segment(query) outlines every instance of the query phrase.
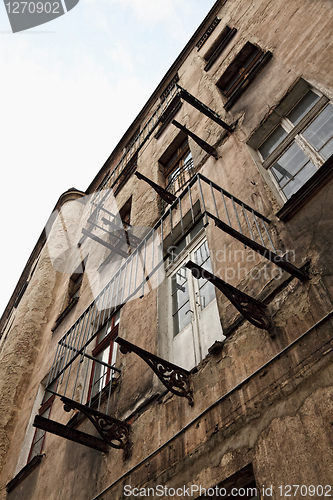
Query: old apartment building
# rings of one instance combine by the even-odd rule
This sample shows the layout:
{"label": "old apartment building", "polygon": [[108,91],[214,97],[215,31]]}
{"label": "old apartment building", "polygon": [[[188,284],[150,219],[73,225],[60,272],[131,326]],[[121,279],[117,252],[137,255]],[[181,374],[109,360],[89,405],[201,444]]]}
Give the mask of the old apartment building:
{"label": "old apartment building", "polygon": [[333,334],[333,260],[332,255],[333,177],[333,58],[332,54],[333,4],[327,0],[219,0],[215,4],[103,166],[85,192],[73,188],[62,194],[28,261],[0,323],[0,499],[13,500],[125,499],[146,496],[153,498],[270,498],[316,498],[333,495]]}

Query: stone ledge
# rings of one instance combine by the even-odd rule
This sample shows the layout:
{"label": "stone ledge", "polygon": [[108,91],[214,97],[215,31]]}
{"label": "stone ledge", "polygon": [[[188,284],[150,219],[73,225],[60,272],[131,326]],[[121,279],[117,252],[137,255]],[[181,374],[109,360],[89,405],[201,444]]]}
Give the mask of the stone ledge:
{"label": "stone ledge", "polygon": [[22,468],[19,472],[6,486],[6,490],[8,493],[10,492],[29,475],[32,470],[40,463],[44,455],[45,454],[38,454],[40,455],[36,455],[33,459],[29,461],[27,465]]}

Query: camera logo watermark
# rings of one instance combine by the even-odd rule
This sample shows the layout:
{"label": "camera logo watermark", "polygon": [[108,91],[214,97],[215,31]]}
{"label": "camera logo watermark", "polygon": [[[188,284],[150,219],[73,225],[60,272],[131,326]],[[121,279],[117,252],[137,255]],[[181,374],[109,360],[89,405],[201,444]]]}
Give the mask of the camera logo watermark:
{"label": "camera logo watermark", "polygon": [[54,269],[58,272],[70,275],[83,273],[87,276],[92,294],[96,302],[96,308],[105,307],[105,300],[96,300],[104,288],[113,278],[114,282],[112,288],[112,306],[117,306],[129,300],[133,300],[144,295],[157,287],[164,280],[163,247],[160,235],[151,227],[145,226],[131,225],[123,219],[124,215],[120,212],[112,190],[104,190],[93,194],[69,201],[53,212],[46,226],[47,246],[50,260]]}
{"label": "camera logo watermark", "polygon": [[31,0],[26,1],[4,0],[4,2],[13,33],[23,31],[49,22],[63,15],[71,10],[78,4],[80,0]]}

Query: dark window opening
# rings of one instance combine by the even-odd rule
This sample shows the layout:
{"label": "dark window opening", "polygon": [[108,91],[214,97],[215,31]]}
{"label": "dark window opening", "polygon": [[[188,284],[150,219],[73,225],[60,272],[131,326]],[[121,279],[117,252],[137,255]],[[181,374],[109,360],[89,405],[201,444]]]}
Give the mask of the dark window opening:
{"label": "dark window opening", "polygon": [[208,71],[222,52],[227,45],[231,40],[237,31],[235,28],[231,28],[227,26],[225,27],[207,52],[205,53],[204,58],[207,62],[207,63],[204,69]]}
{"label": "dark window opening", "polygon": [[161,158],[159,162],[163,169],[165,180],[165,189],[176,196],[178,196],[188,183],[195,173],[192,156],[188,143],[186,134],[182,132],[177,137],[170,147],[166,151]]}
{"label": "dark window opening", "polygon": [[271,53],[269,52],[264,53],[261,49],[249,42],[248,41],[218,81],[217,84],[224,96],[228,98],[228,99],[224,106],[226,110],[230,109],[233,104],[244,91],[249,83],[252,81],[262,68],[262,66],[271,58]]}
{"label": "dark window opening", "polygon": [[55,321],[55,325],[53,326],[52,331],[55,331],[58,326],[76,304],[78,302],[80,295],[80,290],[82,285],[86,258],[80,264],[75,271],[71,276],[69,280],[67,295],[62,311]]}
{"label": "dark window opening", "polygon": [[[261,498],[260,489],[257,487],[253,470],[252,464],[250,464],[245,467],[217,485],[213,488],[217,493],[214,497],[214,499],[225,498],[230,497],[236,500],[260,500]],[[197,498],[197,500],[202,500],[207,497],[204,495]]]}

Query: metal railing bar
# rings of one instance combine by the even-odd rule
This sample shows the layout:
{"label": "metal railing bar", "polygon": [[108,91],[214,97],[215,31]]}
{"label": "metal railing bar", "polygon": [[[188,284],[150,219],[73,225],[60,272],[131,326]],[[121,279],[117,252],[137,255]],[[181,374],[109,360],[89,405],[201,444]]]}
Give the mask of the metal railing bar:
{"label": "metal railing bar", "polygon": [[86,386],[87,378],[90,364],[90,360],[88,359],[85,375],[84,379],[84,383],[81,396],[81,403],[83,403],[84,397]]}
{"label": "metal railing bar", "polygon": [[266,246],[262,237],[260,229],[257,221],[256,218],[255,214],[253,212],[253,216],[256,227],[260,238],[263,246],[266,248]]}
{"label": "metal railing bar", "polygon": [[212,186],[216,189],[220,191],[221,190],[223,191],[224,195],[231,199],[232,197],[236,203],[240,205],[243,204],[246,209],[251,212],[252,211],[258,216],[264,219],[267,223],[271,223],[270,219],[269,219],[259,212],[254,209],[250,206],[245,203],[241,200],[234,196],[230,193],[224,189],[219,186],[215,183],[200,173],[196,175],[201,179],[208,184],[212,183]]}
{"label": "metal railing bar", "polygon": [[204,213],[205,221],[204,226],[207,226],[208,224],[208,219],[206,211],[206,208],[203,195],[201,183],[200,178],[200,176],[198,176],[198,181],[200,193],[201,200],[203,212]]}
{"label": "metal railing bar", "polygon": [[214,192],[213,185],[212,187],[212,182],[210,182],[211,192],[214,204],[216,215],[219,219],[219,215],[217,206],[215,197]]}
{"label": "metal railing bar", "polygon": [[169,210],[170,223],[170,227],[171,241],[172,245],[174,244],[173,231],[173,226],[172,215],[172,211],[171,206]]}
{"label": "metal railing bar", "polygon": [[232,196],[231,195],[231,199],[233,206],[235,212],[236,218],[241,235],[242,233],[243,235],[243,233],[239,219],[238,214],[234,200]]}
{"label": "metal railing bar", "polygon": [[[113,380],[112,374],[110,374],[109,387],[107,402],[106,414],[108,415],[110,400],[111,396],[112,382],[112,378]],[[116,343],[115,345],[114,343],[113,348],[115,348]]]}
{"label": "metal railing bar", "polygon": [[190,207],[191,213],[192,223],[194,223],[194,213],[192,199],[190,186],[188,184],[187,188],[188,194],[189,192]]}
{"label": "metal railing bar", "polygon": [[268,238],[274,252],[275,254],[276,252],[276,250],[272,240],[268,231],[266,227],[265,221],[262,218],[262,223]]}
{"label": "metal railing bar", "polygon": [[251,236],[251,237],[254,242],[254,237],[251,226],[250,225],[246,212],[245,207],[244,209],[244,204],[242,204],[243,213],[247,223]]}
{"label": "metal railing bar", "polygon": [[144,290],[146,279],[146,268],[145,264],[146,260],[146,238],[145,240],[144,251],[144,255],[142,265],[143,270],[142,283],[142,298],[144,295]]}
{"label": "metal railing bar", "polygon": [[226,214],[229,226],[232,227],[228,211],[224,195],[223,189],[221,188],[220,190],[223,201]]}
{"label": "metal railing bar", "polygon": [[124,273],[124,278],[122,290],[120,304],[122,304],[124,295],[126,279],[126,276],[128,264],[128,260],[127,259]]}
{"label": "metal railing bar", "polygon": [[181,202],[181,198],[179,201],[180,221],[181,219],[181,229],[182,235],[184,231],[183,220],[182,213]]}

